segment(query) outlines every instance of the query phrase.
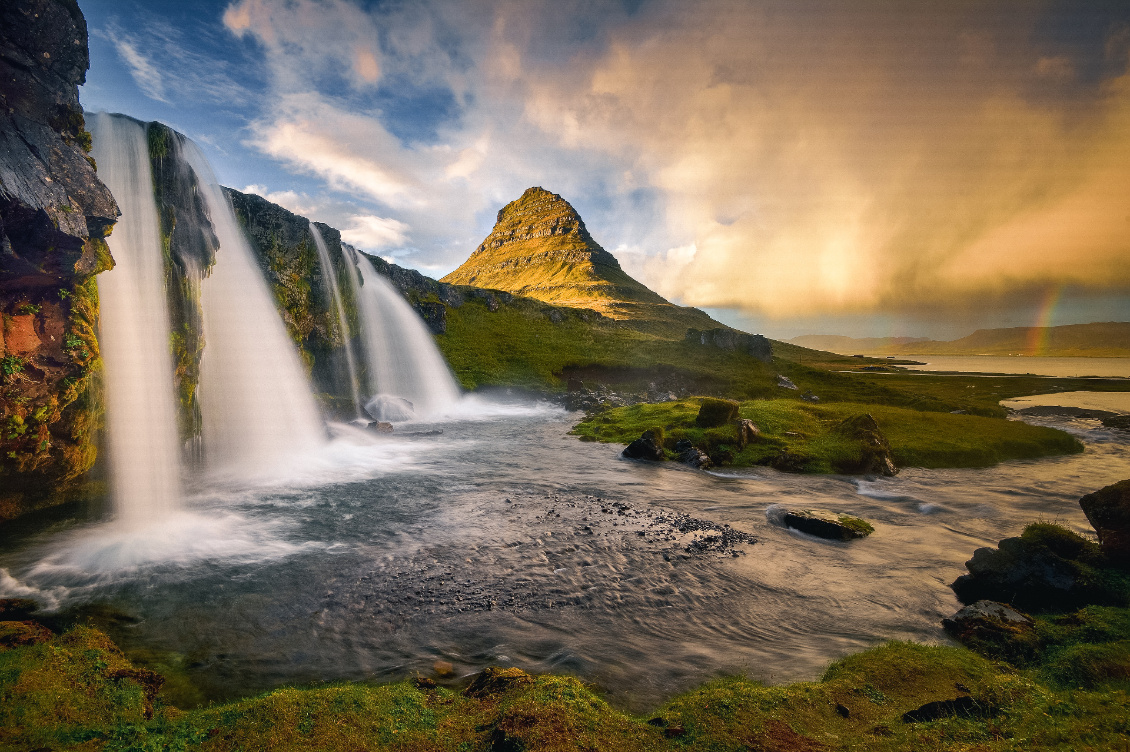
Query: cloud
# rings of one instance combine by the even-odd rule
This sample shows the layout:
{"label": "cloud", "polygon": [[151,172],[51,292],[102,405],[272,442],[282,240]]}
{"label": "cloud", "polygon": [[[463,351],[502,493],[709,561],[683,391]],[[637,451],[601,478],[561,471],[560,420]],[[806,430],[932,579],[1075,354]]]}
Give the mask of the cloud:
{"label": "cloud", "polygon": [[408,225],[393,219],[369,215],[352,216],[349,226],[341,230],[342,240],[365,249],[377,249],[401,246],[407,241]]}
{"label": "cloud", "polygon": [[[698,306],[730,306],[771,316],[969,306],[980,299],[1069,282],[1083,289],[1130,289],[1130,265],[1125,265],[1130,179],[1130,90],[1124,42],[1096,39],[1107,72],[1095,85],[1078,83],[1089,61],[1041,37],[1043,5],[1019,2],[990,7],[938,4],[851,4],[851,8],[801,2],[647,1],[632,13],[575,2],[425,2],[361,8],[343,0],[240,0],[229,5],[223,19],[231,33],[257,41],[273,88],[251,130],[253,144],[263,152],[373,206],[369,218],[410,228],[422,265],[451,266],[465,258],[489,228],[495,210],[530,185],[542,184],[578,205],[594,235],[605,247],[639,249],[625,265],[665,296]],[[456,102],[429,144],[404,143],[392,133],[386,92],[410,95],[439,89]],[[385,232],[359,223],[351,231]]]}
{"label": "cloud", "polygon": [[169,103],[166,95],[163,77],[152,61],[138,50],[135,38],[123,34],[116,30],[107,34],[119,55],[128,68],[131,76],[141,91],[150,98],[162,102]]}

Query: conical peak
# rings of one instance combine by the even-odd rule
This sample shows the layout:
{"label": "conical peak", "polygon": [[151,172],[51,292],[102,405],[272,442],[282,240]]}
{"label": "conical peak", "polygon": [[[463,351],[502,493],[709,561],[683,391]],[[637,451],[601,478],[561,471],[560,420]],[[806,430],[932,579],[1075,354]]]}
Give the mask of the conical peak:
{"label": "conical peak", "polygon": [[478,248],[477,253],[499,248],[510,243],[552,237],[569,240],[579,248],[587,246],[594,252],[603,253],[603,249],[593,240],[580,216],[572,206],[559,195],[538,187],[530,187],[517,199],[509,203],[498,212],[495,225],[491,233]]}

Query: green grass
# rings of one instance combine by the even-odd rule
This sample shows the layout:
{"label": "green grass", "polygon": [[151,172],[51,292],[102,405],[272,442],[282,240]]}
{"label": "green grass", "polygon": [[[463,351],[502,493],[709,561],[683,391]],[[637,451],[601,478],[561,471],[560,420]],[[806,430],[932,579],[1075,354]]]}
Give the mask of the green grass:
{"label": "green grass", "polygon": [[[601,750],[633,751],[856,750],[897,751],[1118,750],[1130,731],[1130,698],[1124,689],[1101,683],[1093,690],[1089,674],[1076,682],[1046,679],[1041,669],[1019,670],[960,648],[891,642],[832,663],[820,680],[769,687],[741,677],[722,678],[673,698],[650,714],[635,717],[608,704],[594,688],[570,676],[541,676],[484,697],[471,697],[444,687],[420,688],[408,681],[379,686],[355,683],[309,689],[284,688],[242,700],[186,712],[158,701],[150,718],[146,718],[142,690],[128,680],[113,679],[114,672],[131,669],[104,635],[82,627],[43,644],[0,652],[0,750],[152,750],[269,751],[440,750],[455,752]],[[927,703],[968,694],[977,702],[975,713],[927,722],[904,723],[902,715]],[[1091,653],[1112,653],[1125,643],[1113,641],[1092,646]]]}
{"label": "green grass", "polygon": [[702,430],[694,424],[701,400],[694,398],[655,404],[641,404],[613,409],[585,418],[572,432],[586,440],[627,444],[655,425],[663,429],[666,448],[671,449],[676,441],[684,438],[707,451],[729,450],[735,467],[778,463],[784,454],[795,459],[794,468],[808,472],[835,472],[860,460],[860,446],[833,430],[841,421],[864,412],[872,414],[890,444],[894,461],[898,467],[986,467],[1006,460],[1034,458],[1082,452],[1082,446],[1073,436],[1054,429],[994,418],[923,411],[875,404],[838,403],[816,404],[784,399],[743,401],[739,417],[751,419],[762,431],[760,440],[738,451],[736,430],[730,426]]}

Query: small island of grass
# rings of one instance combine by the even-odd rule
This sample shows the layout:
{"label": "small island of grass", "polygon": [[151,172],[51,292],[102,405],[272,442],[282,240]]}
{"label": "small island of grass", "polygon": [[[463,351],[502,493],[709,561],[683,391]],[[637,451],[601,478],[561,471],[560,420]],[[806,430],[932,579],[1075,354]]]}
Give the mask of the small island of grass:
{"label": "small island of grass", "polygon": [[686,440],[705,451],[717,465],[740,467],[766,465],[785,470],[813,473],[858,472],[865,449],[857,438],[843,426],[861,415],[871,415],[889,445],[891,458],[897,467],[951,468],[958,467],[988,467],[1003,461],[1080,453],[1084,448],[1077,438],[1060,430],[997,418],[916,410],[885,405],[849,403],[812,404],[791,399],[751,400],[740,402],[738,418],[754,422],[761,434],[743,446],[736,422],[716,427],[702,427],[696,421],[704,399],[692,398],[660,403],[634,405],[612,409],[588,416],[571,431],[583,440],[628,444],[649,430],[660,427],[665,451],[672,453],[678,441]]}

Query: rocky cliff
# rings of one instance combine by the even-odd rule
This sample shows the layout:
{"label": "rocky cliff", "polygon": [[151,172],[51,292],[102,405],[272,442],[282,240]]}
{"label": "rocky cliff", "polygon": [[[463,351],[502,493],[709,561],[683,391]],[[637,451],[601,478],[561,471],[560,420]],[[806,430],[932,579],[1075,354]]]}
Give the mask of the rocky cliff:
{"label": "rocky cliff", "polygon": [[695,309],[673,305],[625,273],[616,259],[593,239],[576,210],[563,198],[540,187],[532,187],[499,211],[493,231],[460,267],[443,278],[443,282],[500,290],[563,306],[593,310],[611,318],[673,324],[673,336],[680,336],[687,327],[711,328],[719,325],[704,313]]}
{"label": "rocky cliff", "polygon": [[93,276],[113,265],[105,240],[119,214],[114,198],[97,177],[77,92],[89,63],[85,20],[74,0],[11,0],[0,4],[0,318],[0,521],[64,499],[85,479],[96,458],[96,437],[102,418],[99,379],[101,368],[97,338],[98,298]]}

